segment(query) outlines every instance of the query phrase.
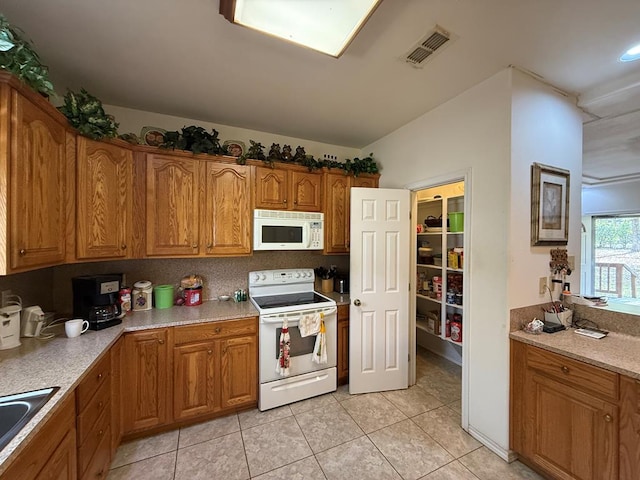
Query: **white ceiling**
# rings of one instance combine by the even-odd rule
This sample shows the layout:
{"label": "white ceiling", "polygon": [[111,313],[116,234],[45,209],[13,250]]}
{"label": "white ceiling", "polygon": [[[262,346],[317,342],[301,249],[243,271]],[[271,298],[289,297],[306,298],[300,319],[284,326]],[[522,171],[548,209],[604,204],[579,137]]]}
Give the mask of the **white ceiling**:
{"label": "white ceiling", "polygon": [[[358,148],[371,143],[508,66],[515,65],[535,73],[562,90],[579,95],[581,106],[586,109],[584,174],[591,184],[640,175],[640,62],[623,64],[616,60],[627,47],[640,41],[640,0],[384,0],[343,56],[336,59],[230,24],[218,12],[219,0],[3,0],[0,8],[10,21],[22,28],[33,41],[44,62],[48,64],[57,92],[84,87],[105,103]],[[403,61],[411,47],[437,24],[458,37],[419,70]]]}

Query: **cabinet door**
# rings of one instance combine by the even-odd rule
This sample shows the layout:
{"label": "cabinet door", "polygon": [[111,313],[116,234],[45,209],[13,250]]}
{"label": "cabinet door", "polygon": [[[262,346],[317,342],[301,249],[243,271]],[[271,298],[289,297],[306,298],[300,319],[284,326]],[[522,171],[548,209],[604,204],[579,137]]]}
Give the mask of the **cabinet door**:
{"label": "cabinet door", "polygon": [[257,341],[255,336],[246,336],[219,340],[220,354],[221,409],[254,404],[257,400]]}
{"label": "cabinet door", "polygon": [[284,210],[288,209],[288,172],[284,170],[275,169],[263,167],[256,167],[256,187],[255,208],[262,209],[275,209]]}
{"label": "cabinet door", "polygon": [[349,305],[339,305],[338,310],[337,353],[337,375],[338,385],[347,384],[349,375]]}
{"label": "cabinet door", "polygon": [[174,348],[174,419],[179,420],[209,413],[214,411],[215,405],[214,383],[215,379],[215,366],[217,354],[215,342],[203,342],[201,343],[183,345]]}
{"label": "cabinet door", "polygon": [[65,216],[66,136],[65,127],[16,92],[12,92],[12,107],[11,130],[9,207],[10,222],[9,245],[10,266],[12,270],[20,270],[63,263],[65,256],[65,242],[66,220]]}
{"label": "cabinet door", "polygon": [[165,424],[169,420],[168,411],[169,388],[168,357],[168,329],[159,329],[125,334],[125,361],[126,369],[123,376],[124,381],[122,394],[124,409],[123,413],[124,433],[153,427]]}
{"label": "cabinet door", "polygon": [[195,160],[159,155],[148,155],[147,159],[146,206],[146,252],[148,256],[192,256],[198,254],[199,227],[199,176],[198,169],[199,163]]}
{"label": "cabinet door", "polygon": [[108,258],[130,258],[128,253],[131,241],[133,182],[133,155],[131,150],[113,144],[95,141],[79,136],[77,142],[77,230],[76,253],[78,259]]}
{"label": "cabinet door", "polygon": [[123,373],[124,343],[122,336],[111,349],[111,432],[112,436],[111,441],[111,451],[113,457],[122,439],[122,395]]}
{"label": "cabinet door", "polygon": [[352,185],[350,186],[356,187],[378,188],[379,177],[367,177],[359,176],[352,178]]}
{"label": "cabinet door", "polygon": [[74,480],[77,478],[76,469],[76,452],[74,436],[76,432],[70,431],[65,436],[53,453],[42,470],[35,478],[35,480]]}
{"label": "cabinet door", "polygon": [[537,464],[557,478],[567,478],[581,480],[618,479],[618,407],[611,403],[604,401],[542,375],[532,374],[530,378],[532,383],[531,396],[525,400],[527,404],[527,412],[532,423],[529,433],[526,437],[526,455]]}
{"label": "cabinet door", "polygon": [[350,226],[349,221],[350,216],[349,211],[350,205],[349,200],[350,178],[342,173],[327,173],[325,177],[325,253],[331,254],[342,253],[348,253],[349,249],[349,230]]}
{"label": "cabinet door", "polygon": [[251,167],[207,162],[206,166],[205,189],[204,202],[205,206],[202,221],[202,230],[206,236],[203,240],[206,246],[206,253],[212,255],[234,255],[249,254],[251,250]]}
{"label": "cabinet door", "polygon": [[621,394],[620,409],[620,458],[619,475],[620,480],[634,480],[640,478],[640,380],[620,375],[620,390]]}
{"label": "cabinet door", "polygon": [[292,201],[291,209],[301,211],[307,211],[320,212],[322,209],[322,175],[315,173],[292,171],[290,172],[291,184],[291,193],[290,197]]}

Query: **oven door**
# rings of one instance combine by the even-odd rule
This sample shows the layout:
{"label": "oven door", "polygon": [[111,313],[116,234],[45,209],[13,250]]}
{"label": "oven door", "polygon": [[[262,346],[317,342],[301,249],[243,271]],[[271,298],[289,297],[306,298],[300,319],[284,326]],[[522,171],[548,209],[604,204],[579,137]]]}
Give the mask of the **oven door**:
{"label": "oven door", "polygon": [[[260,384],[285,378],[277,372],[280,342],[280,335],[284,318],[288,320],[290,340],[290,364],[289,377],[336,366],[337,352],[337,306],[328,307],[277,314],[260,315],[259,337],[260,347]],[[301,337],[298,325],[301,318],[307,314],[324,313],[324,320],[326,331],[327,353],[327,363],[317,364],[312,361],[313,351],[317,335]]]}

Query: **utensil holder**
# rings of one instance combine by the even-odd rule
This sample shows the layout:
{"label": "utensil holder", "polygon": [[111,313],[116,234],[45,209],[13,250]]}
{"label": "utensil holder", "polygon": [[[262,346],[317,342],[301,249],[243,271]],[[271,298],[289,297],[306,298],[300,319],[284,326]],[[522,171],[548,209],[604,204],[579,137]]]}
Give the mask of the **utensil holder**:
{"label": "utensil holder", "polygon": [[327,293],[332,292],[334,287],[334,283],[333,279],[322,279],[321,284],[321,290],[323,293]]}
{"label": "utensil holder", "polygon": [[545,322],[561,323],[563,326],[568,327],[571,325],[573,312],[572,310],[563,310],[565,311],[554,313],[556,312],[545,312]]}

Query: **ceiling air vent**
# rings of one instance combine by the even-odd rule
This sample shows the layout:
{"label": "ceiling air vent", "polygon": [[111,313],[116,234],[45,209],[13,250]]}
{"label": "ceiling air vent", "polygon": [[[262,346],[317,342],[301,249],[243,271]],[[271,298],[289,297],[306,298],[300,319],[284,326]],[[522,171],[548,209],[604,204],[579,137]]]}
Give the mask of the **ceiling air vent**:
{"label": "ceiling air vent", "polygon": [[414,67],[421,68],[425,62],[433,56],[436,51],[439,51],[453,39],[451,34],[437,25],[433,30],[425,35],[409,52],[405,57],[405,61],[413,65]]}

